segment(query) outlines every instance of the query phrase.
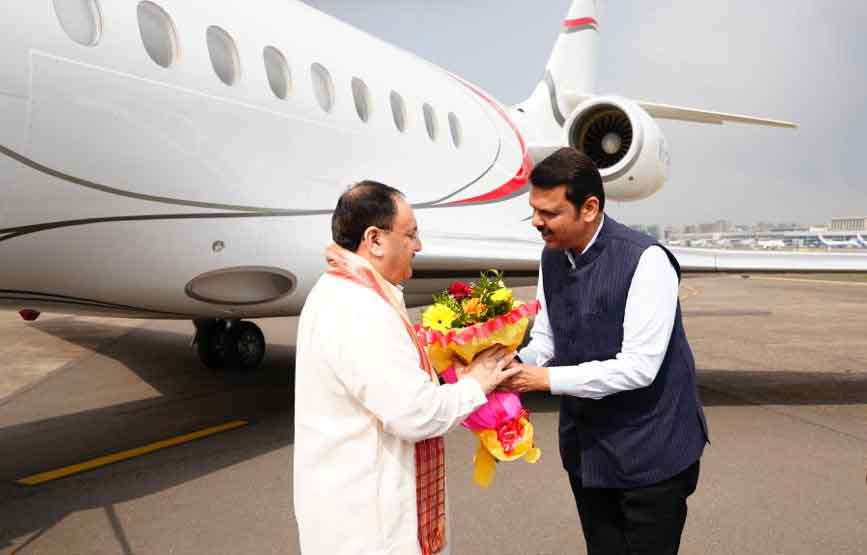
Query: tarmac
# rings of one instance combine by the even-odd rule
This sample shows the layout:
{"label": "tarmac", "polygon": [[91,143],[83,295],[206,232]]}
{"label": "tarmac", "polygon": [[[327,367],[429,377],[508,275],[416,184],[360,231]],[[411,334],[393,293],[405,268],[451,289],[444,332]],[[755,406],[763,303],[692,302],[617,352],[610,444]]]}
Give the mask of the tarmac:
{"label": "tarmac", "polygon": [[[247,374],[215,373],[202,367],[189,345],[193,329],[190,322],[123,320],[44,314],[34,323],[24,323],[14,311],[3,311],[0,319],[0,554],[175,554],[300,553],[292,504],[293,392],[295,318],[261,320],[270,348],[260,371]],[[710,427],[711,443],[704,452],[698,489],[691,498],[681,554],[864,554],[867,547],[867,280],[842,276],[694,275],[685,277],[680,290],[686,329],[697,360],[700,393]],[[525,396],[543,455],[535,466],[522,461],[500,464],[494,485],[484,491],[471,483],[475,436],[460,428],[447,437],[447,461],[453,542],[452,554],[585,554],[574,502],[558,458],[556,433],[558,399],[536,394]],[[120,453],[123,461],[25,486],[22,480]],[[530,300],[535,288],[520,288],[517,297]],[[189,434],[207,435],[191,442]]]}

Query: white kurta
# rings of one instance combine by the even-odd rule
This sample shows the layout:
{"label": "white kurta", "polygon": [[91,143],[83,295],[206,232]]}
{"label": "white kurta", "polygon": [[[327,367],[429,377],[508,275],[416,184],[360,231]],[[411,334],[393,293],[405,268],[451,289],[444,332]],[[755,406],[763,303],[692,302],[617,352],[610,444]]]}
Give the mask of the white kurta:
{"label": "white kurta", "polygon": [[[418,441],[445,434],[487,400],[477,380],[466,378],[453,385],[436,385],[420,366],[417,351],[397,312],[373,291],[339,277],[324,274],[308,296],[299,321],[296,364],[294,459],[294,504],[302,552],[306,555],[418,554],[414,444]],[[402,300],[402,293],[394,287],[396,295]]]}

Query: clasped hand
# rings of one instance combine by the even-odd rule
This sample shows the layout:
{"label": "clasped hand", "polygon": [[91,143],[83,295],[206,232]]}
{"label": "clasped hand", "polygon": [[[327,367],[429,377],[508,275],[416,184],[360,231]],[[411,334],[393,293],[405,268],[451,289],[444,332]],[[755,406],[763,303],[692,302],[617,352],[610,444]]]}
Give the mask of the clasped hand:
{"label": "clasped hand", "polygon": [[513,360],[508,367],[506,371],[517,370],[517,372],[501,383],[498,389],[517,393],[522,393],[532,391],[550,391],[549,371],[548,368],[540,367],[521,363]]}
{"label": "clasped hand", "polygon": [[494,346],[478,354],[469,365],[464,366],[459,362],[455,362],[456,375],[461,379],[472,378],[480,384],[486,395],[492,392],[519,372],[521,368],[510,367],[516,353],[501,346]]}

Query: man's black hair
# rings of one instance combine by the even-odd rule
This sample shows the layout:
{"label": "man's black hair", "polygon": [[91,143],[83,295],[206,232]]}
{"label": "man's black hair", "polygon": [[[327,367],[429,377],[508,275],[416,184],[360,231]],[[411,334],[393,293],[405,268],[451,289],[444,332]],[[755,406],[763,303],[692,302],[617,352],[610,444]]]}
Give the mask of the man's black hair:
{"label": "man's black hair", "polygon": [[332,237],[335,243],[351,252],[357,252],[366,229],[372,226],[382,229],[390,230],[397,212],[396,198],[403,198],[402,193],[396,189],[376,181],[365,180],[355,184],[341,195],[332,216]]}
{"label": "man's black hair", "polygon": [[571,147],[565,147],[559,149],[535,166],[530,176],[531,185],[544,189],[551,189],[563,185],[567,186],[567,199],[579,210],[587,199],[592,196],[596,196],[599,201],[599,210],[603,212],[605,203],[605,194],[600,173],[591,159],[583,153]]}

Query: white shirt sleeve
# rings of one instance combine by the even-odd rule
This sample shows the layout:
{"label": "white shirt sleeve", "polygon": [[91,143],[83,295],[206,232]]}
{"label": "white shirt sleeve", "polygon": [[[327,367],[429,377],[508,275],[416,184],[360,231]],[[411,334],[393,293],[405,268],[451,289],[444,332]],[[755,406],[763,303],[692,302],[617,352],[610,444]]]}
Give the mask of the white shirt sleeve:
{"label": "white shirt sleeve", "polygon": [[589,361],[576,366],[549,367],[551,393],[597,399],[622,391],[637,389],[650,385],[655,378],[664,359],[673,329],[678,297],[678,280],[676,272],[666,254],[661,248],[654,246],[645,250],[640,259],[628,292],[623,325],[623,340],[620,352],[612,359],[601,361]]}
{"label": "white shirt sleeve", "polygon": [[399,317],[392,308],[378,299],[367,302],[357,299],[352,310],[347,311],[346,318],[351,334],[335,338],[335,371],[340,380],[354,398],[378,418],[386,432],[408,441],[418,441],[443,435],[453,428],[474,410],[486,402],[486,397],[479,383],[474,378],[465,378],[452,385],[442,385],[433,382],[430,376],[420,367],[418,353]]}
{"label": "white shirt sleeve", "polygon": [[536,315],[530,333],[531,339],[527,346],[519,351],[519,357],[525,363],[536,366],[542,366],[553,358],[554,352],[553,334],[550,325],[544,292],[542,272],[540,264],[536,297],[542,307]]}

